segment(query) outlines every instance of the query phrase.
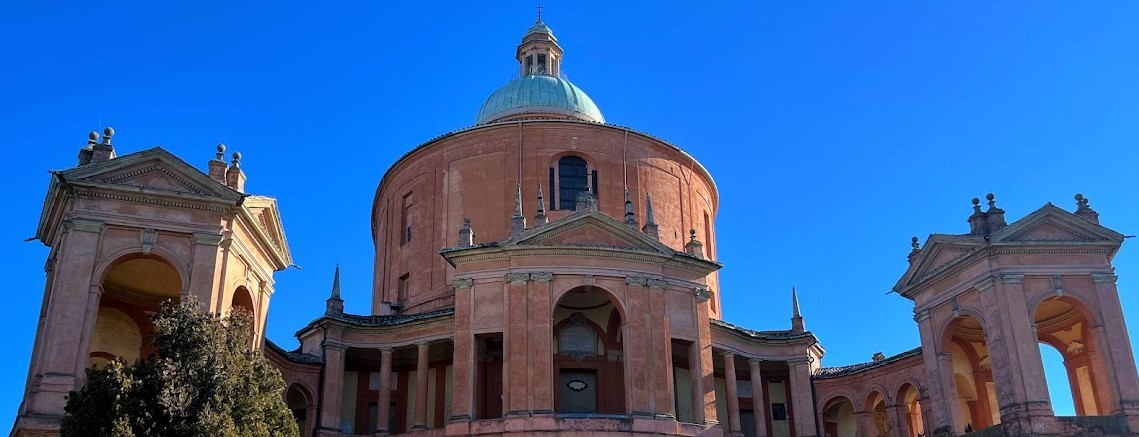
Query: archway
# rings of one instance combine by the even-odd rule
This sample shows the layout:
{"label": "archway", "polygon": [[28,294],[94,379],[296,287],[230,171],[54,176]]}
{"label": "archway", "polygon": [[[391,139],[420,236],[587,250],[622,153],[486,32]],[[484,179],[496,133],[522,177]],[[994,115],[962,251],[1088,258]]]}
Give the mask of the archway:
{"label": "archway", "polygon": [[[1083,305],[1073,298],[1064,296],[1045,299],[1038,304],[1034,312],[1034,321],[1038,337],[1042,348],[1049,347],[1059,353],[1065,378],[1052,378],[1047,381],[1052,402],[1064,405],[1064,400],[1056,399],[1058,394],[1071,395],[1075,415],[1082,416],[1101,415],[1104,403],[1097,388],[1098,366],[1095,353],[1094,340],[1089,331],[1094,322],[1083,309]],[[1057,389],[1057,385],[1063,384],[1066,380],[1068,390]],[[1057,415],[1064,415],[1062,409]],[[1042,354],[1042,360],[1048,354]],[[1071,414],[1072,410],[1065,412]]]}
{"label": "archway", "polygon": [[299,384],[294,383],[290,385],[286,393],[285,398],[286,403],[295,420],[302,435],[308,435],[310,432],[308,425],[315,422],[309,416],[309,412],[312,406],[311,396],[305,388]]}
{"label": "archway", "polygon": [[984,328],[978,319],[970,315],[963,315],[953,320],[947,327],[943,337],[942,351],[949,353],[952,359],[952,369],[942,369],[942,372],[951,371],[957,398],[948,400],[950,408],[956,407],[960,413],[957,423],[953,424],[956,431],[977,430],[1000,423],[1000,416],[996,394],[996,384],[993,378]]}
{"label": "archway", "polygon": [[103,276],[101,286],[103,291],[90,343],[88,364],[97,366],[118,358],[131,361],[148,356],[154,351],[148,339],[154,332],[148,317],[158,310],[162,302],[169,300],[178,302],[182,289],[182,280],[178,271],[164,259],[153,255],[136,254],[126,256],[112,264]]}
{"label": "archway", "polygon": [[597,287],[586,286],[571,290],[562,296],[554,310],[553,347],[555,410],[560,413],[584,414],[601,413],[622,414],[626,413],[624,378],[623,347],[621,335],[622,318],[618,302],[606,291]]}
{"label": "archway", "polygon": [[823,425],[824,437],[858,437],[858,427],[855,415],[854,405],[851,400],[843,396],[837,396],[828,401],[824,404],[823,413]]}
{"label": "archway", "polygon": [[884,394],[878,391],[874,391],[867,397],[865,405],[866,411],[869,415],[870,424],[869,429],[870,432],[868,437],[890,437],[892,427],[889,421],[886,409],[887,405],[886,399]]}
{"label": "archway", "polygon": [[905,383],[900,387],[895,399],[901,409],[903,415],[900,419],[903,433],[905,437],[921,437],[925,435],[924,420],[919,390],[912,383]]}
{"label": "archway", "polygon": [[249,330],[252,337],[251,341],[256,344],[258,340],[256,336],[258,329],[258,319],[251,294],[247,288],[243,286],[239,286],[234,292],[231,302],[230,311],[235,310],[245,312],[249,318]]}

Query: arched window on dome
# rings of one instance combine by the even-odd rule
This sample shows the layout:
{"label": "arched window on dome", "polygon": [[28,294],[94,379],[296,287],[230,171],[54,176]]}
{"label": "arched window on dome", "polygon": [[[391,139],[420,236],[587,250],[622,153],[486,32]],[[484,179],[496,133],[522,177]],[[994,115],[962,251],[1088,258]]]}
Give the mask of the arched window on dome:
{"label": "arched window on dome", "polygon": [[[558,210],[575,210],[578,196],[582,193],[589,192],[589,175],[587,162],[581,157],[571,155],[560,158],[557,165],[557,178]],[[551,174],[551,179],[555,176]]]}

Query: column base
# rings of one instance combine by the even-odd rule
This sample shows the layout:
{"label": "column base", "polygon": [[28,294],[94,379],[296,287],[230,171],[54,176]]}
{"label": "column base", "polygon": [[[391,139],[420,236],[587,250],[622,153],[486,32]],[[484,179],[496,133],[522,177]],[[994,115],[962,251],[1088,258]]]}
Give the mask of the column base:
{"label": "column base", "polygon": [[411,429],[411,431],[420,431],[425,430],[427,429],[426,425],[422,424],[415,424]]}

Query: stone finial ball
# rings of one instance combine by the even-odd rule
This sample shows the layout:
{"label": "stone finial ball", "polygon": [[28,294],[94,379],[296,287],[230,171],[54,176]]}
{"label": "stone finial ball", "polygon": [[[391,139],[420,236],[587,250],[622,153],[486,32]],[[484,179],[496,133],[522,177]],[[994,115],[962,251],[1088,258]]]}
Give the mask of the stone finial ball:
{"label": "stone finial ball", "polygon": [[234,161],[240,161],[242,158],[242,156],[240,152],[234,152],[232,156]]}
{"label": "stone finial ball", "polygon": [[1077,193],[1074,197],[1077,202],[1082,201],[1084,198],[1083,194]]}
{"label": "stone finial ball", "polygon": [[988,201],[992,201],[995,199],[995,195],[993,193],[989,193],[985,196]]}
{"label": "stone finial ball", "polygon": [[917,243],[919,240],[920,239],[916,236],[913,236],[911,240],[913,243]]}
{"label": "stone finial ball", "polygon": [[971,200],[971,201],[973,205],[979,205],[980,203],[980,199],[975,197]]}
{"label": "stone finial ball", "polygon": [[91,131],[89,134],[89,140],[92,141],[97,141],[99,136],[97,132],[95,131]]}
{"label": "stone finial ball", "polygon": [[217,143],[216,149],[218,153],[224,153],[224,152],[226,149],[226,145],[223,143],[219,143],[218,145]]}
{"label": "stone finial ball", "polygon": [[103,130],[104,136],[109,137],[113,137],[114,133],[115,135],[115,130],[111,127],[107,127]]}

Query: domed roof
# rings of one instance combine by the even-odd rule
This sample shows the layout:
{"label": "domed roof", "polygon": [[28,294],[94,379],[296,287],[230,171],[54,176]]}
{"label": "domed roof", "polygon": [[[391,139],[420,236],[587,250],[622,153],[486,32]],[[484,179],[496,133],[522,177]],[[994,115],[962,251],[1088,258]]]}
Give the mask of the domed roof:
{"label": "domed roof", "polygon": [[479,111],[476,124],[484,124],[514,115],[530,113],[552,113],[582,120],[604,123],[604,118],[599,109],[589,96],[567,80],[544,74],[532,74],[515,79],[492,93]]}
{"label": "domed roof", "polygon": [[553,36],[552,30],[542,21],[537,21],[527,30],[526,35],[529,35],[535,33],[544,33]]}

